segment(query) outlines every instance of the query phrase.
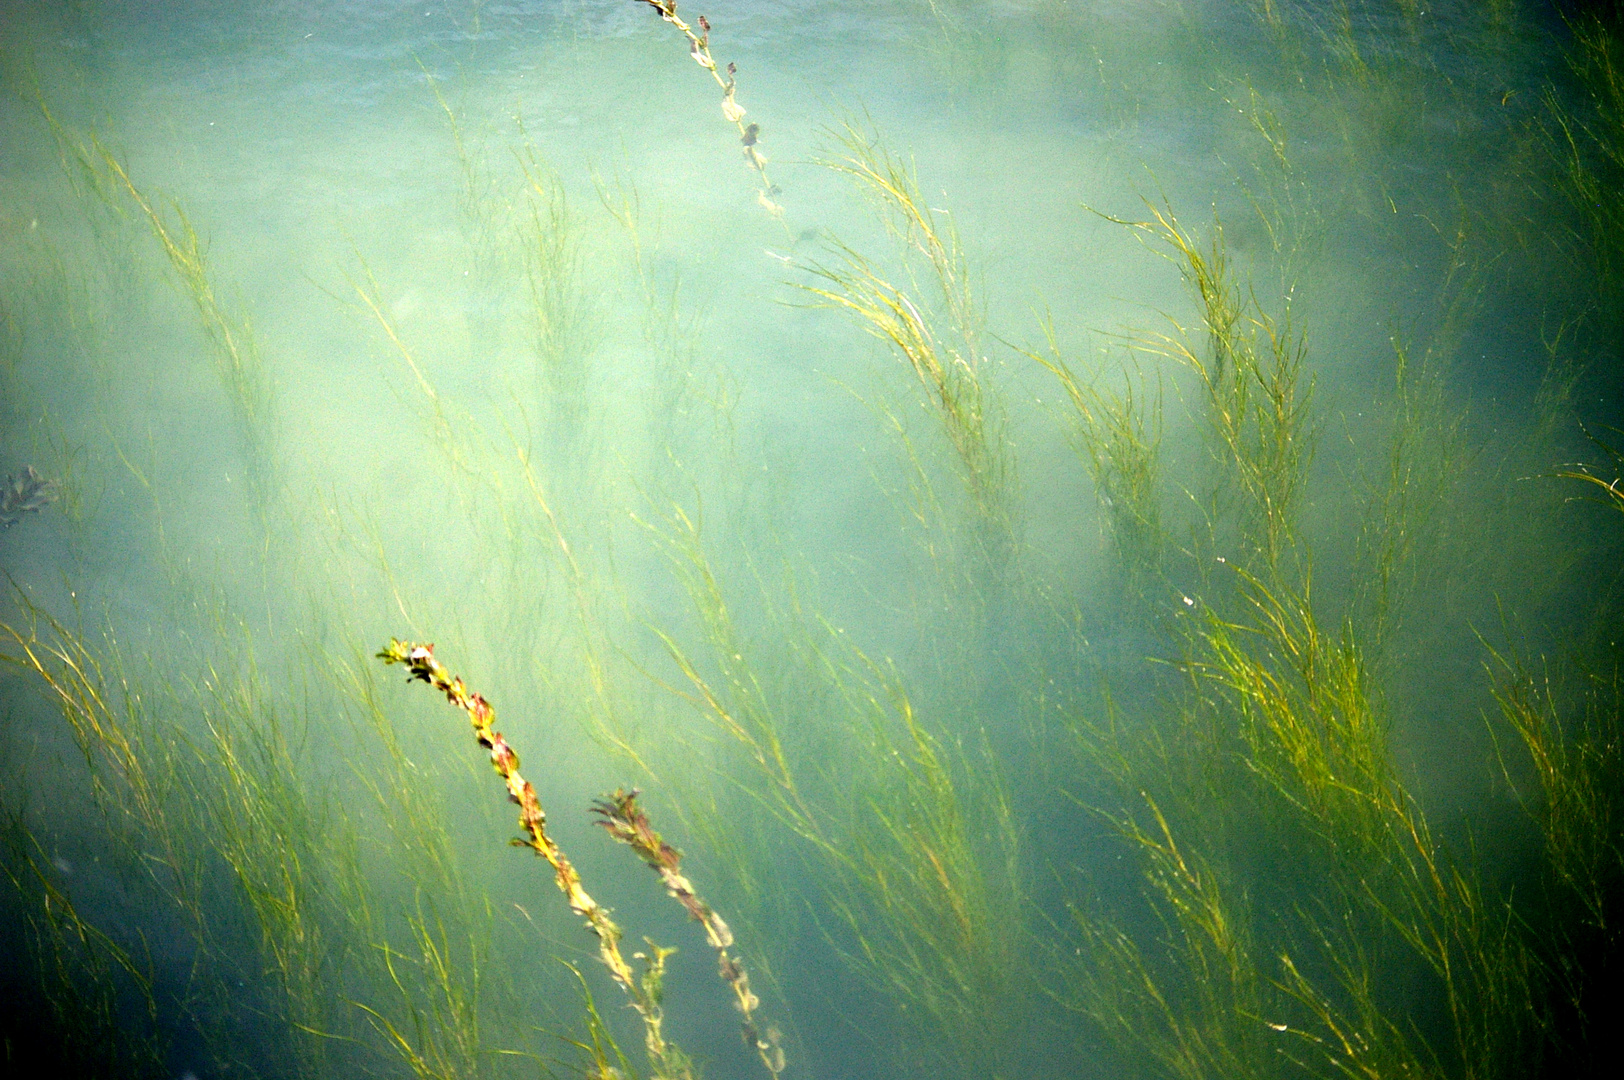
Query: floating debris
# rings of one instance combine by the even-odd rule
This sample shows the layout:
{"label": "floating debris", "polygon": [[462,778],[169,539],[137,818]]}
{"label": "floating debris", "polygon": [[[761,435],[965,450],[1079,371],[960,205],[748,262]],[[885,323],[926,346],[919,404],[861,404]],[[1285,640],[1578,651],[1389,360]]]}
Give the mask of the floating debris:
{"label": "floating debris", "polygon": [[21,475],[8,476],[4,489],[0,493],[0,527],[8,528],[19,520],[24,513],[39,511],[59,497],[56,483],[42,478],[32,466],[26,466]]}

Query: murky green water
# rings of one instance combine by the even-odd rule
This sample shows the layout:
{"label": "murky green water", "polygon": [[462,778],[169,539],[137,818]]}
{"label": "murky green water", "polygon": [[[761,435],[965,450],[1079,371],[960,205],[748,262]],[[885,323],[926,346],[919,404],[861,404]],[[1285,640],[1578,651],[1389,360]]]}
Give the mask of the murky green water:
{"label": "murky green water", "polygon": [[[1620,873],[1619,468],[1624,28],[1615,5],[1309,0],[720,3],[661,15],[645,1],[64,5],[6,1],[0,21],[0,448],[5,849],[3,1027],[8,1064],[44,1053],[77,1075],[918,1077],[1583,1076],[1608,1060],[1602,992],[1619,970]],[[548,818],[520,839],[573,865],[600,912],[507,838],[523,831],[462,711],[374,656],[391,639],[420,643],[489,701]],[[592,801],[631,786],[665,841],[667,883],[727,921],[707,938]]]}

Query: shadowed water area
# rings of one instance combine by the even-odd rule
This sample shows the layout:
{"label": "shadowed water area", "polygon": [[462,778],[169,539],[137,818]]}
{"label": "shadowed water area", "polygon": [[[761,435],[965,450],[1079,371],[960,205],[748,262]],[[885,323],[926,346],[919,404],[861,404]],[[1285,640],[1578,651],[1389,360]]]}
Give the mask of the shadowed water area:
{"label": "shadowed water area", "polygon": [[1606,991],[1620,976],[1624,827],[1621,547],[1624,543],[1624,14],[1617,4],[1511,0],[826,0],[179,3],[0,3],[0,1037],[8,1073],[35,1059],[84,1077],[748,1078],[1506,1078],[1598,1075],[1617,1054]]}

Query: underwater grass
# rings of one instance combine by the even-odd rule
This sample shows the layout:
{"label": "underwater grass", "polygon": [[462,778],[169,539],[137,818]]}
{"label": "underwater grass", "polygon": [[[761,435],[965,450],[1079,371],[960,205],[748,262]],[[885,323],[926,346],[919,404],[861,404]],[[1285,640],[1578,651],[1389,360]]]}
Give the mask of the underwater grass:
{"label": "underwater grass", "polygon": [[[1180,569],[1178,555],[1189,555],[1162,507],[1164,486],[1182,490],[1197,512],[1194,541],[1205,554],[1192,567],[1203,584],[1212,584],[1213,565],[1249,566],[1271,580],[1290,581],[1296,572],[1297,521],[1317,440],[1304,338],[1292,328],[1289,309],[1278,319],[1266,311],[1254,293],[1237,281],[1218,221],[1204,241],[1181,225],[1169,205],[1148,202],[1149,220],[1105,219],[1134,230],[1177,266],[1198,307],[1200,327],[1186,327],[1170,316],[1174,332],[1131,334],[1119,390],[1108,385],[1106,371],[1080,374],[1064,356],[1046,319],[1047,350],[1016,349],[1054,376],[1065,391],[1074,416],[1073,441],[1090,474],[1117,560],[1140,599],[1160,605]],[[1195,376],[1199,392],[1197,421],[1206,438],[1209,464],[1204,490],[1168,475],[1161,448],[1164,426],[1161,372],[1152,381],[1139,364],[1146,357],[1164,357]],[[1421,405],[1411,401],[1415,413],[1400,430],[1414,442]],[[1412,478],[1409,471],[1390,477],[1391,483]]]}
{"label": "underwater grass", "polygon": [[581,1010],[587,1020],[587,1041],[566,1038],[566,1042],[576,1048],[590,1063],[583,1072],[587,1080],[617,1080],[637,1076],[631,1063],[618,1044],[610,1027],[604,1020],[598,1009],[589,984],[578,968],[571,964],[565,964],[578,983],[581,1000]]}
{"label": "underwater grass", "polygon": [[1103,371],[1085,381],[1063,357],[1050,323],[1046,321],[1047,355],[1023,348],[1021,352],[1058,378],[1075,412],[1074,446],[1087,464],[1100,504],[1106,509],[1109,536],[1123,568],[1140,579],[1162,571],[1166,533],[1161,506],[1161,476],[1162,398],[1159,384],[1153,395],[1142,370],[1124,364],[1122,390],[1103,385]]}
{"label": "underwater grass", "polygon": [[[1188,566],[1157,491],[1181,486],[1161,453],[1160,380],[1134,372],[1121,383],[1044,353],[1071,400],[1083,453],[1121,557],[1173,570],[1189,591],[1188,635],[1171,639],[1177,693],[1137,708],[1164,712],[1145,733],[1119,729],[1086,767],[1124,784],[1104,810],[1143,886],[1138,901],[1086,903],[1092,882],[1069,882],[1049,899],[1077,910],[1073,960],[1030,940],[1016,840],[1052,827],[1044,803],[1010,802],[1001,760],[975,738],[977,725],[1002,723],[995,694],[941,712],[920,703],[950,696],[844,644],[817,618],[755,632],[698,544],[698,514],[662,522],[699,630],[661,635],[688,699],[717,735],[695,782],[691,815],[751,816],[735,846],[705,845],[783,906],[804,904],[874,995],[858,1002],[866,1026],[880,998],[907,1014],[897,1071],[991,1075],[1088,1067],[1098,1041],[1060,1065],[1029,1045],[1002,1051],[1046,1005],[1030,981],[1078,980],[1060,991],[1147,1073],[1163,1075],[1486,1076],[1533,1074],[1542,1024],[1568,1023],[1554,997],[1611,982],[1597,960],[1581,981],[1551,974],[1602,939],[1552,934],[1549,948],[1529,944],[1521,919],[1545,928],[1614,926],[1586,905],[1616,848],[1594,829],[1612,789],[1606,728],[1576,726],[1561,693],[1519,673],[1501,677],[1516,744],[1533,758],[1528,804],[1547,830],[1548,859],[1578,915],[1508,908],[1489,859],[1447,844],[1396,775],[1374,655],[1419,592],[1406,567],[1432,563],[1433,494],[1458,467],[1439,368],[1399,351],[1392,440],[1376,458],[1357,569],[1348,622],[1328,619],[1320,585],[1310,598],[1301,507],[1348,494],[1307,484],[1315,428],[1305,357],[1295,381],[1275,379],[1282,350],[1220,244],[1183,231],[1188,250],[1168,249],[1192,276],[1201,318],[1179,350],[1157,340],[1200,383],[1212,463],[1206,505],[1209,555],[1243,536],[1242,572]],[[488,981],[501,952],[486,939],[477,890],[462,893],[432,798],[417,789],[392,734],[365,715],[339,742],[387,828],[366,876],[403,875],[398,912],[356,868],[325,899],[311,887],[359,838],[281,843],[233,832],[309,830],[336,785],[287,744],[291,696],[256,692],[254,679],[179,689],[220,727],[196,745],[218,763],[196,773],[262,906],[241,909],[284,986],[335,987],[328,1036],[365,1041],[365,1069],[442,1077],[490,1071]],[[563,571],[580,628],[585,706],[626,752],[661,767],[675,754],[654,722],[627,736],[611,610],[591,572],[610,542],[562,526],[575,506],[542,449],[555,434],[522,418],[507,457],[449,405],[441,417],[479,490],[452,499],[456,524],[495,525],[510,593],[498,613],[451,589],[473,632],[507,639],[512,657],[537,656],[546,570]],[[537,353],[566,348],[567,302],[549,275],[570,258],[555,215],[568,213],[539,168],[529,191],[539,277],[529,281]],[[931,252],[914,247],[918,279],[867,266],[914,321],[948,363],[957,344]],[[581,1054],[597,1080],[633,1072],[587,993]],[[655,402],[663,444],[688,461],[713,449],[712,432]],[[965,669],[995,668],[1018,646],[982,642],[981,627],[957,627]],[[671,286],[672,393],[697,393]],[[342,959],[343,971],[280,972],[285,941]],[[1617,504],[1619,487],[1609,463],[1569,468],[1593,495]],[[1382,78],[1343,7],[1350,79]],[[1245,403],[1189,364],[1192,358],[1225,378],[1252,364]],[[307,815],[274,785],[282,768],[309,787]],[[944,547],[921,577],[959,574],[963,555]],[[1429,672],[1430,657],[1390,650],[1392,670]],[[1442,1022],[1403,989],[1441,987]],[[1574,400],[1569,370],[1553,368],[1552,401]],[[816,755],[832,741],[859,784]],[[608,805],[639,838],[635,803]],[[493,552],[490,529],[469,547],[480,564]],[[663,859],[664,845],[650,829],[642,848]],[[1298,325],[1277,318],[1289,355]],[[917,498],[923,516],[941,507],[928,490]],[[353,904],[352,923],[322,905]],[[645,286],[654,278],[634,236]],[[1267,126],[1266,102],[1245,119]]]}
{"label": "underwater grass", "polygon": [[215,364],[236,427],[241,458],[268,553],[273,503],[280,495],[278,422],[274,386],[251,325],[245,317],[230,310],[220,296],[207,260],[206,247],[178,202],[171,200],[169,216],[162,213],[153,198],[136,185],[122,161],[93,134],[87,140],[59,122],[42,99],[39,108],[67,158],[72,158],[81,174],[92,178],[88,189],[104,202],[125,197],[136,206],[196,309],[203,329],[213,348]]}
{"label": "underwater grass", "polygon": [[528,142],[518,161],[524,174],[527,215],[519,230],[523,242],[539,383],[554,406],[555,427],[563,433],[579,432],[583,427],[587,366],[595,344],[594,326],[581,289],[583,257],[562,182]]}
{"label": "underwater grass", "polygon": [[[941,1068],[974,1076],[999,1071],[1022,1019],[1015,1005],[1024,987],[1025,917],[1015,821],[995,758],[965,749],[950,733],[920,719],[895,668],[864,656],[824,622],[803,626],[782,622],[784,656],[794,658],[788,683],[782,686],[758,670],[760,647],[746,640],[706,553],[698,521],[676,506],[660,536],[698,619],[704,652],[692,654],[670,633],[654,630],[690,689],[669,688],[689,701],[733,750],[712,766],[718,784],[738,790],[722,798],[721,823],[736,817],[777,827],[792,838],[832,915],[825,935],[849,966],[896,1004],[909,1030],[908,1055],[926,1055]],[[833,752],[846,763],[837,773],[816,763]],[[749,840],[736,837],[726,847],[754,851]],[[761,838],[763,859],[776,844]]]}
{"label": "underwater grass", "polygon": [[[1314,427],[1301,338],[1263,313],[1257,299],[1235,282],[1218,228],[1203,246],[1164,209],[1152,206],[1152,220],[1136,226],[1168,247],[1199,302],[1206,341],[1199,353],[1186,333],[1150,341],[1198,376],[1219,486],[1210,498],[1212,544],[1227,511],[1250,556],[1198,573],[1204,585],[1175,631],[1185,688],[1136,721],[1078,725],[1083,762],[1110,779],[1115,801],[1092,804],[1138,863],[1140,898],[1135,904],[1070,904],[1081,961],[1063,963],[1062,998],[1127,1058],[1154,1061],[1153,1073],[1175,1076],[1518,1076],[1548,1059],[1562,1038],[1550,1028],[1549,978],[1564,963],[1543,952],[1511,897],[1483,883],[1475,850],[1459,851],[1441,839],[1393,764],[1389,722],[1365,655],[1381,645],[1450,480],[1459,423],[1444,419],[1436,358],[1416,373],[1399,346],[1387,483],[1369,496],[1352,617],[1323,629],[1310,593],[1310,553],[1294,529]],[[1423,979],[1439,1012],[1417,1021],[1395,986]],[[1064,367],[1050,361],[1086,424],[1096,404]],[[1289,883],[1314,882],[1307,900]],[[1525,717],[1518,731],[1541,730]]]}
{"label": "underwater grass", "polygon": [[207,738],[198,749],[210,767],[197,795],[207,810],[211,847],[228,868],[258,930],[260,955],[282,1003],[282,1021],[291,1033],[300,1076],[318,1077],[329,1072],[329,1033],[336,1029],[333,1014],[339,999],[334,919],[327,884],[315,872],[354,861],[343,829],[321,802],[310,798],[285,722],[250,662],[245,671],[210,670],[197,694]]}
{"label": "underwater grass", "polygon": [[504,255],[505,211],[499,185],[487,155],[469,135],[464,108],[457,107],[447,98],[440,79],[436,78],[420,58],[414,57],[437,107],[445,118],[460,173],[457,201],[474,268],[478,273],[481,287],[494,289],[504,285],[505,260]]}
{"label": "underwater grass", "polygon": [[1462,418],[1449,415],[1444,403],[1444,380],[1440,362],[1430,349],[1419,362],[1411,360],[1407,346],[1395,339],[1393,425],[1387,448],[1385,477],[1369,498],[1354,553],[1353,596],[1348,607],[1360,624],[1368,655],[1380,657],[1402,622],[1405,611],[1440,544],[1448,500],[1464,466]]}
{"label": "underwater grass", "polygon": [[[486,619],[468,630],[489,626],[498,661],[512,663],[520,680],[536,674],[527,657],[535,651],[515,643],[573,635],[574,665],[558,663],[540,674],[552,688],[578,676],[582,685],[559,690],[559,697],[582,705],[588,729],[619,751],[629,750],[619,718],[621,707],[613,676],[615,649],[609,640],[594,545],[556,506],[559,488],[599,490],[597,426],[586,421],[593,407],[588,368],[594,327],[581,281],[575,226],[555,177],[527,142],[518,154],[530,191],[531,221],[514,223],[521,242],[530,250],[540,347],[556,351],[538,358],[529,385],[511,386],[513,408],[494,419],[500,434],[488,430],[472,403],[458,400],[437,387],[431,367],[397,327],[384,298],[384,290],[367,261],[357,253],[360,274],[347,277],[362,313],[379,327],[400,362],[410,403],[449,478],[462,520],[469,524],[482,558],[503,569],[505,585],[490,588],[484,608]],[[377,562],[388,572],[389,557],[381,534],[374,535]],[[600,522],[608,512],[595,504],[587,519]],[[546,615],[556,599],[562,620],[549,622]],[[605,505],[613,499],[613,491],[602,490]],[[539,408],[525,399],[540,396]]]}
{"label": "underwater grass", "polygon": [[[201,679],[142,686],[118,666],[111,672],[81,636],[26,603],[27,625],[6,625],[6,661],[39,679],[56,701],[84,757],[101,820],[80,823],[149,909],[185,937],[184,968],[147,993],[160,999],[162,1026],[190,1025],[220,1068],[244,1068],[256,1054],[270,1054],[296,1076],[325,1076],[359,1067],[371,1056],[404,1060],[418,1076],[446,1079],[476,1075],[487,1048],[480,1041],[481,924],[448,862],[448,842],[435,809],[410,794],[410,770],[384,730],[382,752],[353,764],[380,800],[410,803],[410,822],[392,821],[413,836],[368,876],[362,868],[358,817],[338,819],[331,812],[335,778],[312,772],[283,712],[289,706],[253,666],[252,648],[205,663]],[[412,897],[401,912],[386,904],[384,876],[394,867],[410,878]],[[172,679],[182,658],[167,656]],[[83,933],[111,937],[88,922]]]}
{"label": "underwater grass", "polygon": [[1624,871],[1624,847],[1620,846],[1621,824],[1617,779],[1621,768],[1616,692],[1609,678],[1592,675],[1580,701],[1585,707],[1577,724],[1564,719],[1562,701],[1550,673],[1530,670],[1520,657],[1489,648],[1489,663],[1498,710],[1521,746],[1533,784],[1519,784],[1507,761],[1507,774],[1515,788],[1532,788],[1524,801],[1540,827],[1556,886],[1580,905],[1584,913],[1582,927],[1609,933],[1616,918],[1614,891]]}
{"label": "underwater grass", "polygon": [[[221,1067],[239,1067],[261,1052],[282,1059],[293,1074],[329,1075],[375,1053],[406,1059],[418,1075],[467,1076],[479,1070],[477,965],[470,983],[461,968],[481,946],[441,897],[422,891],[402,916],[382,905],[377,882],[361,880],[354,833],[321,825],[332,777],[315,775],[288,739],[286,698],[253,669],[251,645],[192,683],[175,673],[186,668],[178,647],[152,659],[157,676],[145,689],[120,670],[110,686],[92,645],[24,600],[25,625],[6,627],[21,655],[6,657],[45,680],[61,702],[107,808],[111,828],[155,898],[154,910],[180,913],[190,970],[172,1003],[195,1024]],[[116,210],[133,199],[188,287],[224,360],[252,358],[247,325],[234,323],[214,292],[200,241],[180,210],[178,227],[95,139],[82,140],[57,127],[60,143]],[[189,597],[217,619],[224,617],[204,589]],[[170,587],[192,588],[165,552]],[[138,482],[158,501],[154,480],[124,459]],[[366,1016],[383,1041],[368,1039]],[[213,627],[222,644],[231,632]]]}
{"label": "underwater grass", "polygon": [[1549,150],[1560,170],[1560,188],[1578,219],[1581,251],[1589,264],[1587,277],[1595,313],[1603,322],[1602,337],[1617,331],[1617,298],[1624,279],[1624,214],[1613,195],[1624,172],[1624,19],[1615,6],[1568,15],[1569,40],[1565,58],[1578,91],[1571,104],[1549,88],[1544,100],[1550,125],[1545,134]]}
{"label": "underwater grass", "polygon": [[[898,351],[927,393],[959,461],[960,474],[981,519],[1006,541],[1011,528],[1013,463],[999,423],[996,404],[985,383],[988,364],[982,346],[985,324],[984,309],[972,286],[969,265],[951,217],[926,205],[913,166],[891,152],[873,133],[848,120],[829,134],[841,156],[822,159],[821,164],[847,177],[879,208],[890,232],[907,253],[923,258],[926,268],[918,274],[909,266],[907,287],[895,286],[867,257],[835,240],[831,246],[841,265],[808,264],[802,268],[830,286],[801,285],[825,305],[850,312],[868,331]],[[927,291],[940,303],[941,315],[933,315]]]}
{"label": "underwater grass", "polygon": [[206,939],[209,923],[200,889],[204,875],[197,854],[188,848],[188,830],[195,824],[182,818],[175,803],[185,781],[183,752],[121,670],[108,671],[80,634],[17,593],[20,623],[0,622],[7,649],[0,657],[6,664],[40,680],[65,722],[90,775],[90,800],[108,821],[113,840],[140,848],[137,862],[170,904],[184,914],[189,930],[200,940]]}
{"label": "underwater grass", "polygon": [[[1300,334],[1292,328],[1288,296],[1285,314],[1278,318],[1265,311],[1255,295],[1238,284],[1217,222],[1205,243],[1180,225],[1169,206],[1146,202],[1151,218],[1141,222],[1107,219],[1136,230],[1161,246],[1196,295],[1205,345],[1199,348],[1189,331],[1175,322],[1176,334],[1149,337],[1142,346],[1174,360],[1195,375],[1203,393],[1204,420],[1211,437],[1217,480],[1205,503],[1214,545],[1240,544],[1245,557],[1274,572],[1293,544],[1298,507],[1304,492],[1315,443],[1310,406],[1314,378],[1306,369],[1306,346]],[[1226,521],[1234,536],[1221,535]]]}
{"label": "underwater grass", "polygon": [[253,695],[253,679],[226,688],[215,671],[192,700],[205,704],[201,738],[163,717],[165,692],[143,694],[125,675],[109,679],[100,661],[77,633],[27,604],[28,628],[3,627],[18,651],[5,658],[42,680],[58,703],[90,771],[93,788],[112,835],[129,848],[127,859],[181,920],[192,944],[191,968],[179,1007],[198,1017],[221,1058],[230,1057],[225,1030],[210,1029],[230,1013],[219,978],[233,932],[211,908],[215,858],[232,877],[258,938],[255,948],[276,986],[303,1075],[318,1075],[324,1064],[325,1039],[304,1037],[324,1032],[331,985],[323,981],[330,962],[322,943],[323,922],[308,874],[320,862],[308,845],[317,832],[280,728]]}
{"label": "underwater grass", "polygon": [[1027,934],[1016,827],[997,763],[989,753],[973,755],[933,734],[918,718],[896,673],[868,662],[868,684],[858,691],[861,701],[845,703],[867,723],[866,764],[885,763],[884,769],[865,777],[863,803],[848,828],[845,898],[834,898],[834,906],[857,941],[863,963],[890,997],[924,1016],[914,1021],[921,1046],[941,1038],[959,1059],[952,1069],[999,1075],[1022,1017],[1017,1004],[1025,993]]}
{"label": "underwater grass", "polygon": [[1213,1076],[1257,1077],[1271,1057],[1255,1017],[1265,1014],[1261,999],[1264,984],[1253,958],[1254,947],[1230,893],[1217,882],[1213,868],[1182,851],[1154,800],[1146,799],[1155,832],[1125,817],[1116,824],[1141,862],[1149,901],[1152,897],[1168,956],[1149,955],[1134,937],[1109,917],[1076,905],[1072,911],[1078,954],[1088,959],[1073,964],[1059,993],[1061,1002],[1090,1020],[1105,1040],[1116,1045],[1126,1060],[1155,1064],[1154,1074],[1185,1078]]}
{"label": "underwater grass", "polygon": [[5,1067],[21,1069],[23,1060],[47,1060],[78,1075],[105,1077],[154,1077],[163,1075],[164,1041],[148,962],[124,949],[83,917],[60,883],[61,873],[17,811],[7,806],[0,869],[11,889],[4,908],[11,930],[25,935],[35,978],[45,1006],[45,1015],[33,1014],[24,1001],[10,1000],[3,1023]]}
{"label": "underwater grass", "polygon": [[1616,660],[1531,664],[1515,647],[1490,648],[1487,661],[1498,716],[1510,736],[1499,745],[1503,775],[1537,831],[1542,848],[1541,876],[1519,906],[1541,974],[1539,1007],[1552,1068],[1575,1076],[1605,1073],[1613,1054],[1606,1035],[1595,1030],[1593,1019],[1615,985],[1624,950],[1619,899],[1624,889],[1624,808],[1618,796],[1624,782],[1624,689]]}
{"label": "underwater grass", "polygon": [[[1240,590],[1252,612],[1231,620],[1208,612],[1191,641],[1186,666],[1193,697],[1156,732],[1131,737],[1115,726],[1082,729],[1085,755],[1115,776],[1123,809],[1101,809],[1142,868],[1143,902],[1162,932],[1149,942],[1131,928],[1144,922],[1086,906],[1073,907],[1078,939],[1086,954],[1064,983],[1072,1005],[1128,1054],[1145,1053],[1175,1076],[1516,1076],[1540,1058],[1542,1033],[1538,1005],[1540,965],[1506,901],[1485,890],[1473,867],[1448,850],[1392,770],[1387,732],[1351,636],[1322,634],[1305,596],[1280,593],[1243,574]],[[1438,1027],[1413,1023],[1389,985],[1424,973],[1441,1008]],[[1316,883],[1313,900],[1292,902],[1281,875]],[[1256,943],[1267,934],[1273,956]]]}
{"label": "underwater grass", "polygon": [[113,665],[109,669],[82,636],[20,595],[15,597],[23,622],[0,625],[8,642],[4,662],[39,680],[65,722],[88,771],[90,800],[101,820],[103,852],[158,898],[166,912],[177,917],[190,946],[188,968],[174,1006],[198,1028],[219,1060],[230,1060],[226,1033],[235,1017],[223,983],[211,978],[211,963],[219,958],[223,929],[212,907],[205,817],[188,799],[193,781],[190,748],[118,663],[117,642],[109,642]]}
{"label": "underwater grass", "polygon": [[[260,939],[261,971],[278,990],[271,1000],[304,1075],[327,1076],[394,1060],[423,1080],[456,1080],[490,1073],[490,1054],[508,1052],[487,1042],[485,1023],[512,1003],[493,1001],[487,991],[493,919],[489,900],[460,874],[442,806],[424,790],[425,779],[408,758],[366,680],[317,651],[308,668],[315,676],[295,696],[259,675],[252,642],[244,641],[230,668],[213,663],[192,695],[208,736],[197,744],[202,766],[193,800],[209,809],[210,845],[229,870]],[[314,721],[330,717],[349,724],[349,733],[324,734]],[[321,767],[322,749],[339,751],[336,772]],[[372,801],[348,799],[346,773]],[[383,844],[366,828],[381,823]]]}

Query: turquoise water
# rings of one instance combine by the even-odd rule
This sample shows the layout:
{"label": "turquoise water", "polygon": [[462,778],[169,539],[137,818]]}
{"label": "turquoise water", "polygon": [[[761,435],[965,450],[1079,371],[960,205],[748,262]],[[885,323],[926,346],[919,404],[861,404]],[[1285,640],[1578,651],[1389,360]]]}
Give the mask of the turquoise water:
{"label": "turquoise water", "polygon": [[[7,476],[4,568],[5,1048],[93,1076],[685,1076],[682,1058],[645,1053],[646,1025],[540,860],[505,846],[517,821],[460,712],[373,655],[392,638],[422,643],[491,702],[560,847],[638,953],[671,946],[662,1031],[708,1077],[783,1076],[1585,1076],[1606,1059],[1598,992],[1618,970],[1618,650],[1620,310],[1621,24],[1615,7],[1525,2],[744,2],[674,13],[705,40],[719,75],[694,61],[686,34],[645,2],[62,5],[6,1],[0,25],[0,472]],[[728,921],[759,1001],[752,1052],[703,932],[588,811],[616,786],[632,787],[702,897]]]}

